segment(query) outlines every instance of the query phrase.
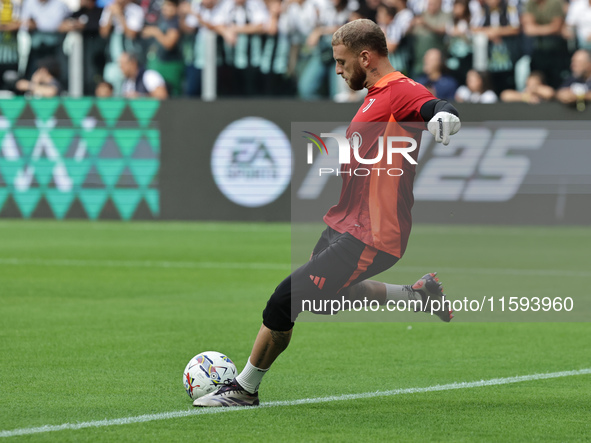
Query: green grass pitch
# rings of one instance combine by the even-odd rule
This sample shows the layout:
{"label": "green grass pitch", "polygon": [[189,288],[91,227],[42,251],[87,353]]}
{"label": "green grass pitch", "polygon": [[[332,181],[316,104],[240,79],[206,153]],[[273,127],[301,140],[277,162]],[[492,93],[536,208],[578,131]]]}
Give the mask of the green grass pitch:
{"label": "green grass pitch", "polygon": [[[189,359],[200,351],[217,350],[228,354],[242,369],[261,321],[261,312],[274,287],[290,272],[290,226],[286,224],[0,221],[0,437],[2,431],[193,410],[182,385],[182,372]],[[4,441],[370,441],[579,441],[591,439],[591,374],[509,384],[318,403],[279,406],[164,419],[139,423],[95,427],[0,438]],[[304,322],[297,324],[291,344],[262,382],[261,401],[271,402],[410,388],[591,368],[590,323],[468,323],[454,320],[450,325],[439,322]],[[517,295],[533,291],[550,296],[588,291],[590,228],[430,226],[414,226],[406,257],[383,276],[387,281],[408,284],[427,271],[438,270],[450,298],[459,298],[479,290],[492,294]]]}

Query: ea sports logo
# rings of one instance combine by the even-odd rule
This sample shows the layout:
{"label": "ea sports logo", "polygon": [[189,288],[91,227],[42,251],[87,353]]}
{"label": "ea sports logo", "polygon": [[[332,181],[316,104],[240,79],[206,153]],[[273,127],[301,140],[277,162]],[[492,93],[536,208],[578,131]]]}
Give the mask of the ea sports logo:
{"label": "ea sports logo", "polygon": [[291,179],[291,145],[283,131],[273,122],[257,117],[248,117],[236,121],[227,126],[219,135],[214,145],[211,160],[211,165],[214,181],[222,193],[231,201],[244,207],[260,207],[273,202],[285,191]]}

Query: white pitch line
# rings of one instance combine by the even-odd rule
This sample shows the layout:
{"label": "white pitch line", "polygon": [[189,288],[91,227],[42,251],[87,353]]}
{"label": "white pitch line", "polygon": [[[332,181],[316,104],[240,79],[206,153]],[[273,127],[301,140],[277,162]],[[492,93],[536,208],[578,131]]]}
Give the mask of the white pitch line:
{"label": "white pitch line", "polygon": [[210,269],[230,269],[275,270],[283,270],[287,271],[291,268],[289,264],[274,263],[240,262],[214,262],[148,261],[104,260],[62,259],[30,259],[8,258],[0,258],[0,265],[14,265],[18,266],[23,265],[48,266],[83,267],[113,267],[146,268],[151,268]]}
{"label": "white pitch line", "polygon": [[395,266],[394,270],[398,269],[406,271],[419,272],[423,272],[427,268],[431,269],[431,268],[440,273],[470,274],[471,273],[487,275],[504,275],[527,276],[537,276],[541,277],[545,276],[554,277],[591,277],[591,271],[587,271],[547,269],[516,269],[490,268],[481,268],[439,267],[435,266],[427,267],[424,266],[420,267],[414,266],[410,267],[400,266],[401,267]]}
{"label": "white pitch line", "polygon": [[[171,261],[115,260],[56,259],[33,259],[11,258],[0,258],[0,265],[11,265],[20,266],[24,265],[45,266],[88,267],[112,267],[182,269],[227,269],[266,270],[276,270],[289,271],[292,266],[288,263],[242,262],[193,262]],[[591,277],[591,271],[544,269],[514,269],[492,268],[460,268],[456,267],[444,268],[433,266],[407,266],[399,265],[391,269],[395,271],[414,272],[422,273],[434,270],[447,273],[460,274],[505,275],[551,277]]]}
{"label": "white pitch line", "polygon": [[121,418],[75,423],[67,423],[59,425],[47,425],[43,426],[0,431],[0,437],[9,437],[51,432],[131,424],[185,417],[199,415],[206,415],[227,412],[250,411],[265,408],[283,407],[351,400],[357,400],[371,398],[452,390],[503,385],[530,381],[550,379],[591,374],[591,367],[586,369],[500,378],[470,382],[462,382],[418,388],[409,388],[333,396],[298,399],[300,400],[264,402],[258,407],[212,408],[186,410]]}
{"label": "white pitch line", "polygon": [[[45,220],[26,220],[23,224],[23,220],[1,220],[0,228],[11,228],[17,225],[27,230],[60,231],[76,229],[82,230],[105,231],[143,231],[166,232],[234,232],[243,233],[247,232],[284,233],[288,235],[291,231],[289,225],[281,222],[267,222],[263,223],[251,222],[168,222],[135,221],[130,223],[122,223],[118,221],[90,221],[72,222],[68,220],[57,223],[49,223]],[[314,232],[319,232],[320,228],[316,228]]]}

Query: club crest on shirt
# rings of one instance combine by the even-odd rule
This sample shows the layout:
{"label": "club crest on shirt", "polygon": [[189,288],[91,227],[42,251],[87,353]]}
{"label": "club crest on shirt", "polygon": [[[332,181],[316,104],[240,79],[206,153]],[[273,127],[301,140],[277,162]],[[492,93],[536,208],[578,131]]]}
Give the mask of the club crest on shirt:
{"label": "club crest on shirt", "polygon": [[360,133],[359,132],[355,132],[349,137],[349,142],[351,149],[356,149],[356,150],[360,148],[362,144],[362,137]]}

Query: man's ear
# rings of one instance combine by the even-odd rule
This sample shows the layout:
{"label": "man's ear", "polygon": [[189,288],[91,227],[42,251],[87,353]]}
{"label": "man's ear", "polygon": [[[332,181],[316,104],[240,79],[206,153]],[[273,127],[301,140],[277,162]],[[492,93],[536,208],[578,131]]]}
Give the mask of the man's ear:
{"label": "man's ear", "polygon": [[371,62],[371,55],[369,51],[367,50],[363,50],[359,55],[359,62],[362,67],[367,69],[369,66]]}

